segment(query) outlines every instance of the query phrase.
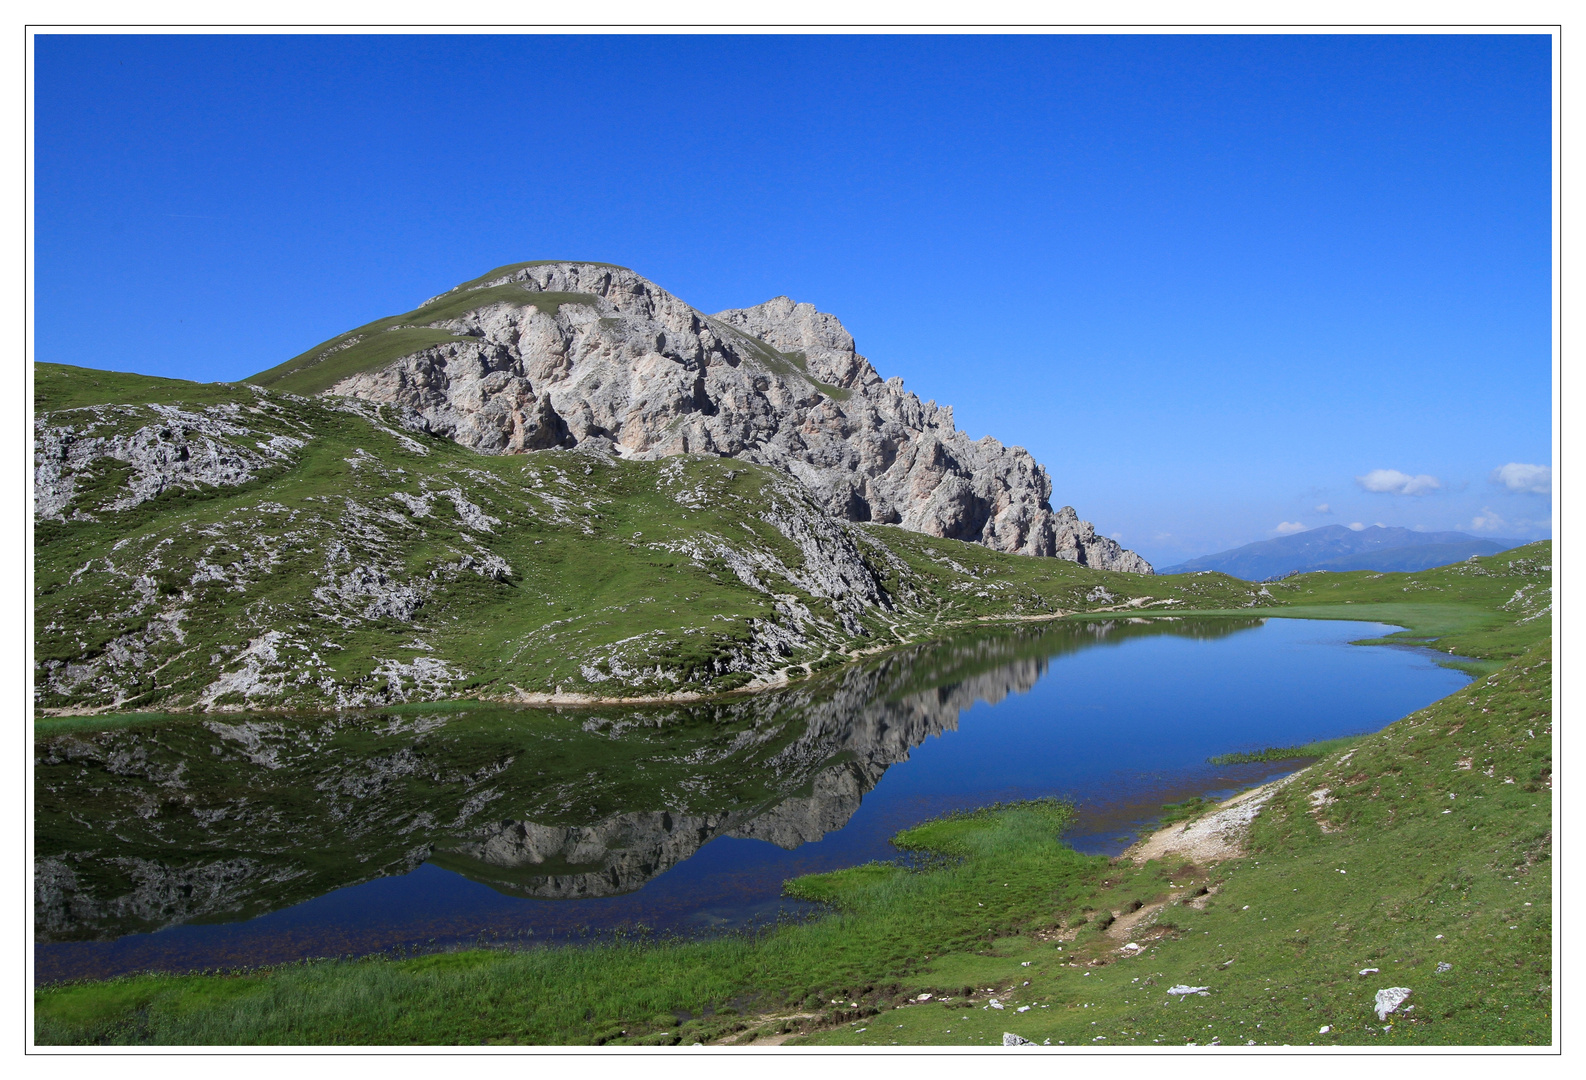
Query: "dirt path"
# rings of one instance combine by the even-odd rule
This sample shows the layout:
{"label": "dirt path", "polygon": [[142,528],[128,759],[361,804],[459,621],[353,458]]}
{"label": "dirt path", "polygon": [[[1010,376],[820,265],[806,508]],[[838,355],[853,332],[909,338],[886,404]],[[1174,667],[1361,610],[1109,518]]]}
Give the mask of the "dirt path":
{"label": "dirt path", "polygon": [[756,1016],[746,1030],[733,1033],[715,1041],[710,1045],[721,1046],[779,1046],[800,1032],[765,1032],[767,1025],[778,1025],[788,1021],[817,1019],[820,1014],[809,1012],[784,1014],[768,1014]]}

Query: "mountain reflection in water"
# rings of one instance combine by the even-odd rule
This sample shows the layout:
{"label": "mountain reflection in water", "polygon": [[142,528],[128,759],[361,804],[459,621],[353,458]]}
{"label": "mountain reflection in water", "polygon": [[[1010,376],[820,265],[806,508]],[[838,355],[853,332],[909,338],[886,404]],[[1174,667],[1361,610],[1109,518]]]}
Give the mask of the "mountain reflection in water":
{"label": "mountain reflection in water", "polygon": [[[1051,623],[971,634],[904,649],[779,691],[684,705],[538,709],[482,704],[316,715],[205,715],[130,721],[102,730],[78,726],[36,739],[35,951],[41,979],[126,970],[134,963],[172,968],[386,947],[410,931],[348,935],[319,930],[298,943],[214,956],[155,931],[174,926],[197,942],[207,924],[279,920],[307,900],[392,894],[374,879],[409,875],[410,889],[422,889],[439,867],[487,887],[522,918],[524,900],[554,901],[540,914],[602,909],[699,853],[723,905],[763,909],[790,868],[730,842],[751,839],[794,850],[843,829],[886,773],[932,736],[957,730],[961,712],[1031,691],[1059,658],[1087,649],[1166,637],[1218,640],[1256,630],[1267,619],[1153,619]],[[668,885],[639,917],[697,927],[703,901]],[[1034,793],[1028,781],[992,778],[968,781],[959,804]],[[881,808],[881,837],[948,804],[917,800]],[[134,941],[168,952],[110,964],[103,956]],[[449,911],[438,922],[466,936],[473,924]],[[971,739],[958,749],[965,770],[987,770],[972,755]],[[1448,689],[1416,691],[1422,705]],[[1127,733],[1092,733],[1120,745]],[[436,910],[458,905],[456,889]]]}

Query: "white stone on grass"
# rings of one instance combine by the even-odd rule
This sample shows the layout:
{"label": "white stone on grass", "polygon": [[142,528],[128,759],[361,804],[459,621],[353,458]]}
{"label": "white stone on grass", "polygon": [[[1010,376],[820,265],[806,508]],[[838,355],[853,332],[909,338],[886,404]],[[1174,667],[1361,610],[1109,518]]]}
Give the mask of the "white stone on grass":
{"label": "white stone on grass", "polygon": [[1410,988],[1398,987],[1390,987],[1379,990],[1375,996],[1375,1010],[1380,1020],[1385,1019],[1388,1014],[1396,1011],[1411,994]]}

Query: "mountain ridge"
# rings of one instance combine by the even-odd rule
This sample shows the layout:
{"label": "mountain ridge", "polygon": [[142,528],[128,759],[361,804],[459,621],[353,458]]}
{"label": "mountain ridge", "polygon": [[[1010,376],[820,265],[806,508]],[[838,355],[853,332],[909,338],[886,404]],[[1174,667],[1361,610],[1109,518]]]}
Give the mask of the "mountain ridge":
{"label": "mountain ridge", "polygon": [[1026,450],[986,436],[974,441],[954,425],[952,409],[906,391],[900,378],[882,379],[835,317],[785,297],[708,316],[631,270],[607,264],[545,261],[507,265],[432,298],[412,312],[364,325],[246,380],[277,391],[355,397],[404,409],[412,426],[487,454],[522,453],[558,447],[596,450],[628,460],[651,460],[694,452],[771,466],[799,479],[828,513],[848,521],[893,524],[928,535],[980,543],[999,551],[1061,558],[1102,569],[1152,573],[1149,562],[1098,532],[1069,505],[1053,509],[1051,476]]}
{"label": "mountain ridge", "polygon": [[1454,531],[1424,532],[1403,528],[1375,525],[1358,530],[1342,525],[1329,525],[1196,558],[1158,572],[1167,575],[1215,570],[1244,580],[1261,581],[1285,574],[1323,570],[1337,572],[1351,570],[1416,571],[1460,561],[1474,555],[1489,555],[1520,546],[1527,541],[1479,537]]}

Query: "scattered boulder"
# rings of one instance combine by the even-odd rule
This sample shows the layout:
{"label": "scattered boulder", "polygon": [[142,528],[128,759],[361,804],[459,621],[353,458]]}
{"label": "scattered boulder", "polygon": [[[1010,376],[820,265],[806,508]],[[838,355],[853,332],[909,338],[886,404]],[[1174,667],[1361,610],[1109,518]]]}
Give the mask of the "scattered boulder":
{"label": "scattered boulder", "polygon": [[1397,1010],[1411,994],[1411,989],[1402,987],[1388,987],[1376,992],[1374,1007],[1379,1020],[1385,1020],[1387,1015]]}

